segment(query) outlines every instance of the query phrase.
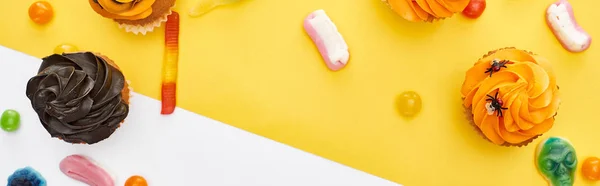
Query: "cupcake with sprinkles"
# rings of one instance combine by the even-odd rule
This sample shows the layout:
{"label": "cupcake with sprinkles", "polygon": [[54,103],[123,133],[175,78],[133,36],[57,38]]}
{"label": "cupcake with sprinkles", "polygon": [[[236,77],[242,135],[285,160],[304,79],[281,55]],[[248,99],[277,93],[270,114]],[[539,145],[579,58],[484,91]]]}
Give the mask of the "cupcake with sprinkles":
{"label": "cupcake with sprinkles", "polygon": [[171,10],[175,4],[175,0],[89,0],[89,3],[95,12],[106,18],[112,19],[119,24],[119,27],[124,29],[128,32],[136,34],[140,33],[144,35],[148,32],[153,31],[155,27],[160,27],[162,23],[166,22],[167,16],[171,14]]}
{"label": "cupcake with sprinkles", "polygon": [[461,93],[468,120],[483,137],[494,144],[505,146],[525,146],[552,128],[561,101],[555,73],[547,60],[530,52],[511,47],[492,51],[485,55],[474,64],[467,72],[461,89]]}
{"label": "cupcake with sprinkles", "polygon": [[44,58],[37,74],[28,81],[26,88],[26,95],[29,99],[34,110],[37,114],[42,125],[52,137],[59,138],[66,142],[76,144],[95,144],[111,136],[129,114],[129,104],[130,90],[123,74],[115,63],[105,56],[90,52],[76,52],[72,53],[54,54]]}

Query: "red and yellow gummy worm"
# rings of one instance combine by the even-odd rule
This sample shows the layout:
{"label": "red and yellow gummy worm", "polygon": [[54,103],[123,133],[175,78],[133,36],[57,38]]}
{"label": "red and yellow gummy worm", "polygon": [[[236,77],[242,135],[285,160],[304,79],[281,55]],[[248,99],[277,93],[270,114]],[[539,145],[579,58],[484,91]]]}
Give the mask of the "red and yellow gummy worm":
{"label": "red and yellow gummy worm", "polygon": [[178,44],[179,38],[179,15],[177,12],[173,11],[167,18],[165,29],[165,50],[163,62],[162,85],[161,91],[162,105],[161,114],[169,114],[173,113],[176,106],[176,89],[177,75],[179,48]]}

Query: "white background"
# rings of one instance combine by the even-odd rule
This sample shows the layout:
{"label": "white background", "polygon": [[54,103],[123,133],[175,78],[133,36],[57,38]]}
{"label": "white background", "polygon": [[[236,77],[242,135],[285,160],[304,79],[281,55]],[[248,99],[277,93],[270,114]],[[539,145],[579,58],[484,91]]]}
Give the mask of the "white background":
{"label": "white background", "polygon": [[40,172],[47,181],[49,186],[80,186],[84,184],[71,179],[60,172],[58,165],[63,158],[72,154],[81,154],[92,158],[116,177],[116,185],[123,185],[127,177],[138,174],[144,176],[151,186],[328,186],[401,186],[391,182],[310,154],[262,137],[238,129],[179,108],[170,116],[160,116],[160,102],[151,98],[134,93],[130,101],[130,113],[124,124],[108,139],[93,145],[72,145],[51,137],[40,123],[25,94],[26,82],[36,74],[41,60],[0,46],[0,78],[2,82],[0,90],[0,113],[6,109],[16,109],[21,115],[21,127],[17,132],[9,133],[0,130],[0,185],[6,185],[8,176],[17,169],[30,166]]}

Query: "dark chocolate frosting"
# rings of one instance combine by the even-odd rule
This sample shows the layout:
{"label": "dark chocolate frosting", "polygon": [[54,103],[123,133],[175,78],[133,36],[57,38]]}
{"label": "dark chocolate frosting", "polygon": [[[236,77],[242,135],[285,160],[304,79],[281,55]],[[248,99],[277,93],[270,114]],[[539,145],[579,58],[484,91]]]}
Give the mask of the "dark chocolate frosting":
{"label": "dark chocolate frosting", "polygon": [[51,136],[60,138],[67,142],[94,144],[109,137],[126,117],[129,110],[128,104],[122,98],[121,93],[125,84],[123,74],[117,69],[109,64],[102,58],[90,52],[54,54],[44,58],[37,75],[30,79],[27,85],[26,94],[31,101],[33,108],[37,113],[42,124]]}

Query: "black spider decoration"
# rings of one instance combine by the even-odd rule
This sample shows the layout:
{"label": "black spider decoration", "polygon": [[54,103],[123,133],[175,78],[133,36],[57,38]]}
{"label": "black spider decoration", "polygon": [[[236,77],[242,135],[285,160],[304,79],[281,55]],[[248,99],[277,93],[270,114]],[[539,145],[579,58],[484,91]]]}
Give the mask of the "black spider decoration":
{"label": "black spider decoration", "polygon": [[503,103],[503,101],[502,100],[498,98],[498,93],[497,91],[494,97],[493,97],[488,94],[487,96],[490,97],[485,100],[487,101],[491,101],[491,107],[498,111],[497,114],[498,117],[503,117],[502,110],[505,110],[509,108],[506,108],[502,107]]}
{"label": "black spider decoration", "polygon": [[494,59],[492,62],[491,67],[486,69],[485,73],[490,73],[490,77],[492,77],[492,75],[494,72],[498,72],[502,67],[505,68],[507,68],[507,66],[504,66],[509,62],[511,61],[507,60],[502,60]]}

